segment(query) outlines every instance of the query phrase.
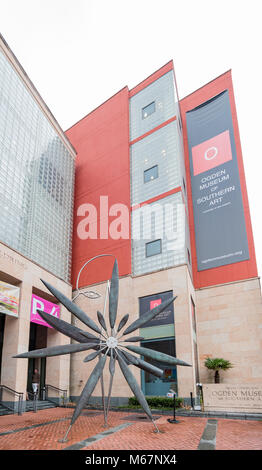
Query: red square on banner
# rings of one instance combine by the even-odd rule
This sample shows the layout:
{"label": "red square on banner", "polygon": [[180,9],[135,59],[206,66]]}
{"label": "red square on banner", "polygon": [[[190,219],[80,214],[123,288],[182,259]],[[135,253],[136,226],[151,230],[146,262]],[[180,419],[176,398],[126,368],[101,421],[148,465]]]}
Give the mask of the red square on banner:
{"label": "red square on banner", "polygon": [[161,304],[161,299],[155,299],[157,300],[150,301],[150,310],[151,310]]}
{"label": "red square on banner", "polygon": [[229,131],[228,130],[198,145],[192,147],[192,155],[194,175],[197,175],[204,172],[209,170],[230,160],[232,160],[232,155],[230,139]]}

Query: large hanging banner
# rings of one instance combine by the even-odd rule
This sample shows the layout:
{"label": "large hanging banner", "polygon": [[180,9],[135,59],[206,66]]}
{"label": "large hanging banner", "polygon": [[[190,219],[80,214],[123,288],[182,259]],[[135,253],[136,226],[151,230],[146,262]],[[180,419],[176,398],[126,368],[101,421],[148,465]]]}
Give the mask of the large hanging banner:
{"label": "large hanging banner", "polygon": [[229,95],[228,90],[225,91],[208,101],[186,113],[186,117],[189,147],[190,169],[193,205],[198,272],[204,270],[230,264],[249,259],[249,253],[240,182]]}
{"label": "large hanging banner", "polygon": [[[147,311],[151,310],[167,300],[173,298],[173,291],[168,291],[166,292],[152,295],[143,297],[139,299],[139,313],[142,317]],[[154,326],[172,324],[174,323],[174,306],[173,301],[165,310],[160,313],[156,315],[156,317],[151,320],[144,325],[143,324],[143,328]]]}
{"label": "large hanging banner", "polygon": [[31,309],[31,316],[30,321],[37,324],[51,328],[53,328],[48,323],[44,321],[37,311],[38,310],[44,311],[46,313],[54,316],[58,318],[60,318],[60,306],[51,302],[48,301],[38,296],[33,294],[32,296]]}
{"label": "large hanging banner", "polygon": [[14,317],[18,318],[19,306],[20,288],[4,282],[0,281],[0,313],[6,314]]}

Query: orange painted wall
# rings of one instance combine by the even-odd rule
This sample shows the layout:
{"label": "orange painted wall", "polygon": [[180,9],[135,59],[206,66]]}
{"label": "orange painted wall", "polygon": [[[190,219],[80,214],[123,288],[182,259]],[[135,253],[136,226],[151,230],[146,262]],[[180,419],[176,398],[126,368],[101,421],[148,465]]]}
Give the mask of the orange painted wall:
{"label": "orange painted wall", "polygon": [[[231,70],[224,74],[194,92],[180,101],[180,106],[184,139],[185,163],[187,178],[189,214],[189,224],[191,243],[194,286],[198,288],[251,278],[257,276],[257,269],[244,170],[232,81]],[[196,253],[190,173],[186,123],[186,112],[192,109],[226,89],[229,90],[242,193],[250,256],[250,260],[199,272],[197,270]],[[117,240],[100,238],[99,227],[100,217],[104,220],[100,210],[100,196],[108,196],[108,203],[109,207],[117,203],[125,204],[131,214],[130,199],[129,124],[129,98],[147,86],[155,80],[173,68],[173,60],[165,65],[130,91],[125,87],[69,129],[66,133],[77,152],[76,165],[75,196],[75,207],[73,239],[72,283],[74,287],[79,270],[87,260],[103,253],[110,253],[116,256],[118,260],[120,277],[131,273],[131,230],[129,218],[129,238]],[[77,234],[78,223],[84,218],[77,215],[78,207],[86,203],[93,204],[97,210],[97,223],[98,237],[95,241],[91,239],[81,240]],[[110,278],[113,259],[108,258],[98,260],[80,275],[80,287],[104,281]],[[117,217],[108,216],[109,223]]]}
{"label": "orange painted wall", "polygon": [[[117,256],[120,276],[131,274],[131,238],[115,240],[110,237],[106,239],[100,239],[100,233],[99,226],[101,213],[100,212],[100,196],[108,196],[108,203],[109,207],[117,203],[125,204],[130,209],[130,179],[129,156],[129,91],[126,86],[116,94],[69,129],[66,134],[77,152],[76,163],[75,197],[73,243],[72,283],[74,287],[80,269],[87,260],[103,253],[110,253]],[[79,206],[86,203],[93,204],[97,210],[97,223],[98,239],[80,239],[77,233],[78,223],[85,218],[77,215]],[[81,274],[79,287],[84,286],[110,279],[113,262],[113,258],[102,258],[93,262]],[[117,216],[108,216],[109,225]]]}
{"label": "orange painted wall", "polygon": [[[257,269],[251,222],[243,162],[239,132],[236,110],[232,80],[231,71],[229,71],[194,92],[180,101],[180,106],[183,129],[185,158],[185,163],[187,178],[190,232],[192,256],[193,272],[193,277],[195,288],[199,288],[214,285],[252,278],[257,276]],[[190,175],[189,153],[187,139],[186,112],[196,107],[220,93],[228,88],[230,99],[233,123],[235,141],[236,145],[239,171],[247,233],[249,249],[250,259],[246,261],[198,272],[197,267],[196,250],[194,229],[193,208]]]}

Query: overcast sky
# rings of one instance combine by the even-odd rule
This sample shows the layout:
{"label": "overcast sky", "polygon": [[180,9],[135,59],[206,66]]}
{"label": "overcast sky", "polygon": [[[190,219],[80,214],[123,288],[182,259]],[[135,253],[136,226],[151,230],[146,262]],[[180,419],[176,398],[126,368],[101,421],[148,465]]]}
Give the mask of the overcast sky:
{"label": "overcast sky", "polygon": [[219,0],[88,0],[0,0],[0,31],[61,126],[65,130],[126,85],[131,88],[173,58],[180,99],[231,68],[233,80],[251,213],[259,273],[262,273],[261,172],[261,111],[262,107],[261,92],[262,74],[261,55],[261,0]]}

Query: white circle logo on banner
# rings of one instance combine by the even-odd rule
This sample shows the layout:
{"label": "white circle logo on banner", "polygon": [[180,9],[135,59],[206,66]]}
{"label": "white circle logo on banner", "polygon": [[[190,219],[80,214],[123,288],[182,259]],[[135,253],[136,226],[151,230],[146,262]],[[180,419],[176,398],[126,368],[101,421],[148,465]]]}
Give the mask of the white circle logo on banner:
{"label": "white circle logo on banner", "polygon": [[[204,158],[208,161],[213,159],[217,156],[218,152],[218,151],[217,147],[211,147],[207,149],[204,154]],[[212,152],[211,156],[208,156],[208,152],[209,153]]]}

